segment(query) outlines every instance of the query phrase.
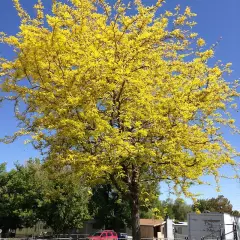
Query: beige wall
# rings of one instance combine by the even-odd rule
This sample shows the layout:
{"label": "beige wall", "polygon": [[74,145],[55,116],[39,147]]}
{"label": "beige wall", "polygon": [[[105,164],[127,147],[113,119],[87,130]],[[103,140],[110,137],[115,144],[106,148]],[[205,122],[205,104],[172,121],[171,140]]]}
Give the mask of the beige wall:
{"label": "beige wall", "polygon": [[159,239],[163,239],[164,237],[164,233],[160,232],[157,233],[157,238]]}

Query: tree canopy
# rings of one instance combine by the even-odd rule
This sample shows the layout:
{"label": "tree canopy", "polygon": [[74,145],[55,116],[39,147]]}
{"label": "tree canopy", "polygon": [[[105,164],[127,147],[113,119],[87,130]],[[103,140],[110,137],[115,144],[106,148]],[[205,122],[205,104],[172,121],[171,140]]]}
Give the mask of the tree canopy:
{"label": "tree canopy", "polygon": [[235,215],[239,215],[238,211],[233,211],[233,207],[229,199],[223,196],[224,195],[220,195],[216,198],[204,199],[200,199],[193,205],[193,209],[194,211],[197,207],[201,212],[207,211],[214,212],[220,212],[227,213]]}
{"label": "tree canopy", "polygon": [[6,236],[9,229],[13,229],[27,227],[31,227],[39,221],[41,221],[47,226],[52,228],[54,232],[62,232],[74,228],[80,228],[85,220],[90,217],[88,213],[89,189],[82,183],[80,183],[78,178],[70,172],[63,169],[60,169],[56,172],[49,173],[39,160],[29,160],[26,165],[17,164],[15,169],[13,169],[9,172],[5,172],[3,165],[1,165],[0,172],[0,227],[3,231],[3,236]]}
{"label": "tree canopy", "polygon": [[166,216],[167,215],[170,219],[174,219],[176,221],[187,221],[187,214],[191,212],[192,211],[192,207],[191,205],[186,203],[182,198],[178,198],[173,201],[172,199],[168,199],[166,200],[161,202],[161,204],[164,210]]}
{"label": "tree canopy", "polygon": [[237,90],[238,84],[231,84],[225,81],[225,74],[230,72],[230,64],[208,62],[214,57],[214,46],[207,48],[205,41],[192,30],[195,15],[188,6],[184,11],[178,5],[173,12],[165,11],[162,6],[164,0],[158,0],[154,6],[145,6],[138,0],[128,6],[119,0],[111,7],[105,0],[87,0],[53,1],[51,14],[45,15],[43,6],[40,0],[35,6],[36,18],[31,17],[22,7],[18,0],[13,0],[21,20],[19,32],[15,37],[1,33],[2,42],[14,48],[16,55],[13,60],[0,58],[1,91],[7,93],[5,98],[15,103],[15,113],[21,128],[12,136],[5,138],[5,142],[11,142],[21,135],[30,135],[32,144],[45,153],[48,162],[69,165],[82,176],[94,183],[111,181],[122,195],[127,196],[131,204],[133,235],[134,240],[140,239],[139,220],[139,200],[144,186],[143,182],[154,182],[168,179],[176,185],[175,191],[182,192],[187,196],[192,196],[188,189],[193,184],[202,184],[201,175],[213,175],[218,178],[218,169],[225,164],[235,165],[234,158],[237,154],[233,147],[224,139],[219,126],[228,126],[235,130],[234,121],[230,114],[229,108],[239,94]]}
{"label": "tree canopy", "polygon": [[46,170],[48,177],[50,186],[48,194],[43,197],[45,197],[44,202],[39,208],[39,216],[44,223],[53,229],[55,233],[63,233],[73,229],[80,229],[83,225],[84,221],[88,220],[90,216],[88,209],[88,204],[90,199],[91,193],[90,189],[81,178],[80,178],[69,169],[61,168],[52,168],[50,172]]}
{"label": "tree canopy", "polygon": [[9,172],[5,171],[4,175],[1,174],[0,178],[1,183],[0,190],[1,194],[0,199],[1,203],[0,220],[0,226],[3,232],[3,235],[7,234],[9,229],[13,229],[32,226],[38,221],[36,209],[39,203],[42,202],[42,196],[43,190],[47,189],[45,185],[46,184],[45,175],[43,172],[40,178],[40,173],[39,164],[34,164],[30,161],[27,167],[17,164],[15,169],[14,169]]}

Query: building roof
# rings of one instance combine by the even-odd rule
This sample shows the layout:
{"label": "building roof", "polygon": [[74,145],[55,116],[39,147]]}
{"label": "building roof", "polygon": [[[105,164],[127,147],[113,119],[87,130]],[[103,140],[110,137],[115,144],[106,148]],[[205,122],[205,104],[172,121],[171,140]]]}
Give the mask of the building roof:
{"label": "building roof", "polygon": [[174,223],[174,226],[188,226],[188,223],[186,222],[178,222]]}
{"label": "building roof", "polygon": [[163,222],[163,220],[155,219],[140,219],[140,225],[143,226],[151,226],[155,227],[153,226],[158,226],[162,224]]}

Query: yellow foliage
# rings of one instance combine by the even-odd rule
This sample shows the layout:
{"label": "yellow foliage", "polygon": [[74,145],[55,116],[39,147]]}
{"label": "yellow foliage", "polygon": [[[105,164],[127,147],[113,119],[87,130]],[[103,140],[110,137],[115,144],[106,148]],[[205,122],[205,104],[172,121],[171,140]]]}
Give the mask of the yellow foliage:
{"label": "yellow foliage", "polygon": [[197,44],[200,48],[201,47],[205,45],[205,43],[204,39],[200,38],[197,40]]}
{"label": "yellow foliage", "polygon": [[[144,7],[140,1],[135,1],[137,13],[132,16],[126,13],[128,7],[119,2],[112,8],[105,1],[71,0],[71,4],[64,4],[60,1],[53,1],[52,14],[44,16],[41,0],[36,4],[37,16],[34,20],[23,10],[18,0],[13,1],[22,20],[19,32],[16,36],[7,36],[1,32],[2,41],[13,46],[17,54],[13,61],[0,58],[1,89],[7,93],[7,98],[16,102],[16,115],[23,128],[12,137],[6,138],[5,142],[9,142],[19,136],[29,134],[36,148],[48,151],[47,160],[71,165],[81,174],[92,180],[114,178],[123,189],[128,183],[126,179],[136,177],[140,182],[143,171],[156,180],[169,179],[181,187],[183,193],[193,198],[188,190],[191,184],[200,182],[199,178],[205,174],[217,175],[218,168],[226,164],[235,165],[233,158],[237,153],[220,134],[219,125],[224,124],[234,127],[234,120],[227,119],[228,107],[238,94],[237,90],[223,79],[224,74],[231,65],[210,67],[207,60],[215,55],[213,49],[198,50],[206,43],[201,37],[195,43],[195,50],[192,50],[194,38],[198,35],[191,30],[192,25],[189,21],[194,15],[188,7],[182,15],[178,6],[175,13],[167,12],[157,18],[155,13],[161,5],[162,1],[151,7]],[[175,30],[168,29],[168,23],[175,23]],[[25,112],[17,105],[23,102],[26,107]],[[183,56],[189,56],[188,60]]]}

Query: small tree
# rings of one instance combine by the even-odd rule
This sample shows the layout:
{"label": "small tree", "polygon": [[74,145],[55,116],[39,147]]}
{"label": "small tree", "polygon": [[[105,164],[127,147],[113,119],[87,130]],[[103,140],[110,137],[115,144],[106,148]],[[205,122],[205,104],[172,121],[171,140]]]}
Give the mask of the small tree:
{"label": "small tree", "polygon": [[38,149],[47,151],[47,161],[70,165],[81,175],[95,183],[104,180],[113,183],[120,193],[128,199],[131,206],[133,240],[140,240],[139,209],[139,200],[143,194],[152,194],[145,191],[143,182],[154,182],[167,179],[174,182],[176,191],[192,197],[187,188],[193,184],[202,184],[200,177],[204,174],[218,176],[218,169],[225,164],[235,165],[233,157],[237,154],[224,138],[220,130],[220,125],[227,125],[234,128],[234,121],[229,115],[228,108],[238,94],[236,87],[224,81],[224,74],[229,72],[229,64],[223,65],[218,62],[211,66],[207,63],[214,55],[214,48],[207,49],[204,40],[191,30],[195,22],[191,19],[194,15],[188,6],[182,13],[177,6],[175,12],[163,11],[159,16],[158,11],[164,0],[158,0],[155,6],[143,6],[140,0],[136,0],[132,5],[124,5],[121,0],[117,0],[112,7],[103,0],[71,0],[64,4],[60,1],[53,1],[52,14],[45,16],[43,12],[43,6],[40,0],[35,6],[38,15],[34,20],[23,10],[18,0],[14,0],[15,6],[22,20],[19,33],[15,36],[2,35],[2,41],[15,49],[16,55],[14,60],[1,59],[0,68],[2,83],[1,90],[8,93],[6,98],[15,102],[15,114],[20,123],[21,129],[12,137],[6,137],[4,142],[10,142],[22,135],[31,135],[33,145]]}

